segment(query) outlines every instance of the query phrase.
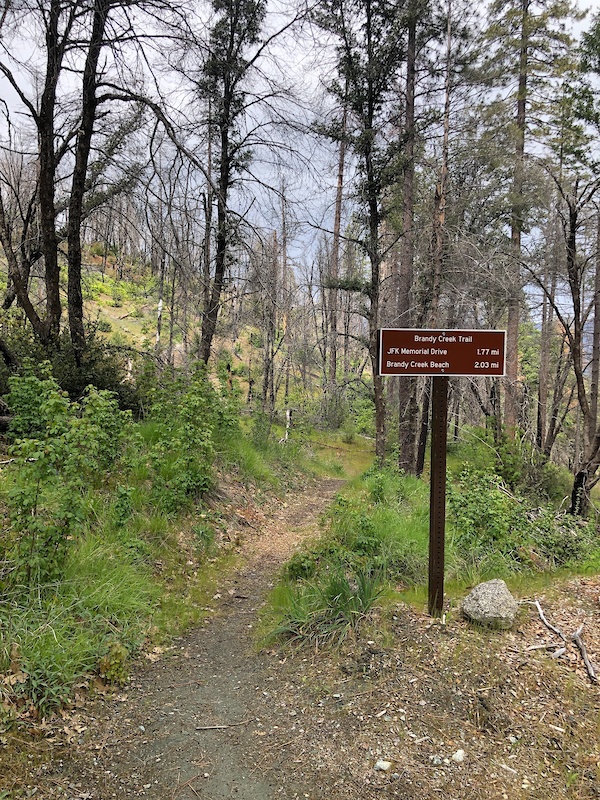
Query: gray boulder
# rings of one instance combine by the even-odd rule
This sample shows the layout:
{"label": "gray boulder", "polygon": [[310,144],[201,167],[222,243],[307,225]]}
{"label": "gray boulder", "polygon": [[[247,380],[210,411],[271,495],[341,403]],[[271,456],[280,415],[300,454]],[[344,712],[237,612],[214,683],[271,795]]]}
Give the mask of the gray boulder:
{"label": "gray boulder", "polygon": [[518,604],[508,589],[505,582],[499,579],[494,579],[477,585],[464,600],[462,606],[462,610],[465,617],[472,621],[485,626],[498,629],[508,629],[512,627],[518,610]]}

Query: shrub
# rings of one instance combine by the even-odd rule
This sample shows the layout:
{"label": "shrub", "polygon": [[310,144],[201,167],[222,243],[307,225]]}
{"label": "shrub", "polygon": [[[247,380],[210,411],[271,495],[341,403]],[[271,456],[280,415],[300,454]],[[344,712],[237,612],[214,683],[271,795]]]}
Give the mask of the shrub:
{"label": "shrub", "polygon": [[6,555],[12,582],[32,586],[58,579],[67,548],[82,530],[86,515],[86,496],[118,454],[127,419],[112,394],[89,387],[81,403],[72,403],[52,377],[39,378],[32,374],[11,378],[9,404],[14,414],[11,426],[11,435],[15,440],[10,451],[14,461],[9,465],[5,487],[5,499],[11,530],[5,543]]}
{"label": "shrub", "polygon": [[498,475],[467,468],[461,474],[457,483],[448,487],[448,502],[450,513],[452,546],[457,553],[468,554],[468,558],[480,565],[483,572],[493,563],[496,570],[503,565],[505,570],[512,571],[524,568],[544,569],[584,561],[593,551],[595,544],[591,525],[563,514],[558,514],[550,507],[534,508],[522,497],[511,492]]}
{"label": "shrub", "polygon": [[458,463],[460,471],[466,463],[480,472],[497,474],[511,490],[517,491],[539,502],[545,502],[549,500],[560,500],[570,492],[570,484],[571,478],[567,470],[557,467],[527,441],[518,437],[511,439],[504,435],[496,443],[492,429],[465,426],[461,432],[462,442],[449,442],[448,449],[451,463]]}
{"label": "shrub", "polygon": [[212,466],[214,454],[213,436],[215,400],[214,391],[203,373],[198,372],[189,382],[183,377],[176,379],[165,391],[161,392],[148,417],[155,423],[156,440],[151,449],[150,460],[153,472],[153,493],[158,506],[167,513],[179,512],[188,506],[190,501],[197,499],[212,486]]}

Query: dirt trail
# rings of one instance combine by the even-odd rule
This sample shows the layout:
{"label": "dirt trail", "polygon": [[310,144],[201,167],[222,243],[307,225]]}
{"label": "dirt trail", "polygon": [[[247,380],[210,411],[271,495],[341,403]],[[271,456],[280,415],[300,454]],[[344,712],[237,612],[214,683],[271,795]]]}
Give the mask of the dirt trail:
{"label": "dirt trail", "polygon": [[[600,686],[590,681],[574,642],[563,642],[567,651],[558,661],[551,655],[558,645],[529,598],[523,598],[517,625],[510,631],[497,632],[474,629],[457,613],[456,598],[449,598],[447,622],[433,621],[424,610],[399,602],[374,616],[340,648],[254,651],[258,612],[279,567],[303,538],[317,534],[319,518],[343,482],[329,480],[295,492],[274,505],[233,491],[232,519],[244,527],[240,566],[221,579],[210,606],[216,611],[206,624],[180,640],[156,662],[141,665],[123,692],[71,710],[44,739],[23,741],[22,759],[7,782],[0,773],[0,800],[33,797],[43,800],[105,800],[140,797],[152,800],[225,800],[436,800],[440,797],[464,800],[545,800],[549,795],[567,800],[600,799]],[[538,595],[547,617],[563,631],[574,631],[582,625],[590,659],[600,665],[600,578],[592,576],[557,582]]]}
{"label": "dirt trail", "polygon": [[118,701],[104,704],[80,746],[69,749],[47,770],[44,783],[68,781],[69,797],[103,800],[133,796],[186,800],[190,798],[263,800],[315,796],[304,787],[286,783],[286,770],[264,772],[261,760],[266,756],[262,738],[274,722],[269,717],[269,684],[274,680],[270,669],[273,656],[254,653],[254,631],[258,611],[278,569],[300,540],[317,532],[319,518],[343,482],[328,479],[306,489],[279,507],[265,528],[248,536],[242,547],[243,567],[222,579],[213,603],[218,613],[204,626],[178,642],[169,656],[139,671]]}

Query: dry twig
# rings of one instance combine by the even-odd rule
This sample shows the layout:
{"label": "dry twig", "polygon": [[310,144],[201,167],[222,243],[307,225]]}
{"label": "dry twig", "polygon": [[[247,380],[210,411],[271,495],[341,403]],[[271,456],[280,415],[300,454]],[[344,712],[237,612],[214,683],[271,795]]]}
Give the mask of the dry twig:
{"label": "dry twig", "polygon": [[589,659],[584,643],[581,637],[581,633],[584,627],[583,623],[571,636],[572,641],[576,643],[580,652],[590,678],[594,683],[598,683],[598,678],[596,675],[594,667]]}
{"label": "dry twig", "polygon": [[540,604],[536,599],[534,603],[538,611],[539,616],[544,625],[550,630],[559,636],[563,641],[567,641],[566,636],[557,628],[550,623],[546,618]]}
{"label": "dry twig", "polygon": [[233,727],[241,726],[247,724],[253,720],[248,719],[243,721],[235,723],[225,724],[206,726],[196,726],[195,730],[200,731],[216,730],[227,729]]}
{"label": "dry twig", "polygon": [[199,773],[183,783],[178,783],[173,792],[171,798],[173,800],[177,797],[184,788],[188,788],[197,796],[199,796],[195,789],[194,789],[192,785],[195,781],[204,776],[204,773]]}

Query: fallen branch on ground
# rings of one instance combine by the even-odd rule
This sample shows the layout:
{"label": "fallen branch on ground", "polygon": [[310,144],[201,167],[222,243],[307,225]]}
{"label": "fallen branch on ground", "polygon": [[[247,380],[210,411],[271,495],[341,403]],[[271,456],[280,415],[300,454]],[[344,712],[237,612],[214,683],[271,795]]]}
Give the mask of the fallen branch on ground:
{"label": "fallen branch on ground", "polygon": [[589,659],[585,646],[581,637],[581,633],[584,627],[583,623],[571,636],[572,641],[576,643],[584,662],[587,671],[590,678],[594,683],[598,683],[598,678],[596,675],[594,667]]}
{"label": "fallen branch on ground", "polygon": [[550,630],[559,636],[563,641],[567,641],[566,636],[557,628],[550,623],[548,621],[545,616],[540,604],[536,599],[534,603],[538,611],[539,616],[544,625]]}
{"label": "fallen branch on ground", "polygon": [[253,720],[248,719],[243,721],[235,723],[225,724],[206,726],[196,726],[195,730],[200,731],[216,730],[227,729],[227,728],[241,726],[247,724]]}

